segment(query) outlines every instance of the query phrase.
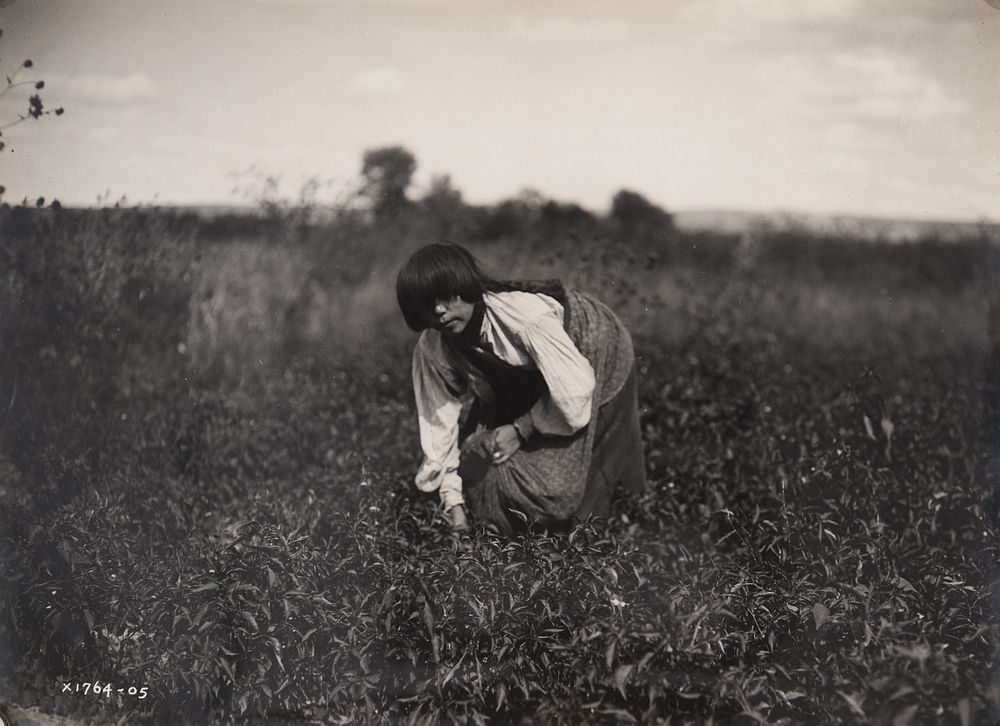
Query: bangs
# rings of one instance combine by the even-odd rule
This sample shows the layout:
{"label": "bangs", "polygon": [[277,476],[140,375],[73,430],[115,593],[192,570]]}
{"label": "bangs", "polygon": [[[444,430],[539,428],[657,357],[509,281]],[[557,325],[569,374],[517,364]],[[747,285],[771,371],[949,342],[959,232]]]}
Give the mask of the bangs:
{"label": "bangs", "polygon": [[463,248],[449,243],[440,243],[427,246],[414,253],[399,271],[396,283],[397,300],[406,323],[413,331],[420,331],[427,327],[423,317],[433,309],[437,300],[458,296],[470,303],[476,303],[482,300],[485,279],[471,254]]}

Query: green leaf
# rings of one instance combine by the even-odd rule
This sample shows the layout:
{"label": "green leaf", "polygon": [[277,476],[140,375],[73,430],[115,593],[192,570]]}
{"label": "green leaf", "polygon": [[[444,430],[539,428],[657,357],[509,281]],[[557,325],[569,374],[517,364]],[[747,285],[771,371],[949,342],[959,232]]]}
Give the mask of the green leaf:
{"label": "green leaf", "polygon": [[797,690],[787,691],[787,692],[776,689],[776,692],[781,696],[784,701],[789,701],[806,697],[806,693]]}
{"label": "green leaf", "polygon": [[903,591],[908,592],[917,592],[915,588],[905,577],[899,576],[897,579],[897,584]]}
{"label": "green leaf", "polygon": [[254,630],[260,630],[259,626],[256,620],[252,614],[246,611],[241,611],[240,614]]}
{"label": "green leaf", "polygon": [[231,663],[225,658],[220,657],[218,660],[223,669],[230,678],[231,683],[236,683],[236,677]]}
{"label": "green leaf", "polygon": [[463,661],[465,656],[464,652],[463,655],[455,664],[446,674],[442,681],[441,686],[442,688],[451,680]]}
{"label": "green leaf", "polygon": [[813,606],[812,610],[815,624],[817,630],[821,628],[830,618],[830,613],[828,608],[821,603],[816,602]]}
{"label": "green leaf", "polygon": [[958,700],[957,708],[962,726],[971,726],[972,722],[972,712],[970,699],[966,697]]}
{"label": "green leaf", "polygon": [[601,709],[598,713],[613,716],[620,721],[631,723],[637,723],[637,721],[631,713],[623,709],[611,707],[606,707]]}
{"label": "green leaf", "polygon": [[625,690],[625,685],[635,666],[631,664],[619,666],[615,671],[614,676],[615,686],[621,694],[623,699],[628,699]]}
{"label": "green leaf", "polygon": [[893,717],[892,726],[908,726],[912,723],[919,708],[919,704],[914,704],[904,708]]}
{"label": "green leaf", "polygon": [[849,694],[842,691],[836,692],[842,697],[856,714],[862,718],[867,718],[866,715],[854,694]]}

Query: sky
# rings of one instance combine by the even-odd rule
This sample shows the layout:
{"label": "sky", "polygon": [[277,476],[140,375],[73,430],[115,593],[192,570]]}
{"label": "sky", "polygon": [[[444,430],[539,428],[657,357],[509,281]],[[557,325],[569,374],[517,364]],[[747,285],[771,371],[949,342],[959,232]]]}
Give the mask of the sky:
{"label": "sky", "polygon": [[[0,177],[8,202],[41,196],[74,205],[91,205],[125,196],[131,203],[240,204],[261,175],[276,175],[290,197],[314,176],[331,196],[344,195],[358,179],[364,150],[399,144],[418,159],[413,196],[426,192],[434,176],[447,174],[469,203],[494,203],[528,190],[603,212],[618,189],[633,189],[670,211],[710,209],[828,213],[975,221],[1000,219],[1000,0],[168,0],[0,0],[0,72],[17,80],[44,80],[43,102],[66,113],[5,127]],[[0,96],[0,127],[17,120],[34,90],[29,83]]]}

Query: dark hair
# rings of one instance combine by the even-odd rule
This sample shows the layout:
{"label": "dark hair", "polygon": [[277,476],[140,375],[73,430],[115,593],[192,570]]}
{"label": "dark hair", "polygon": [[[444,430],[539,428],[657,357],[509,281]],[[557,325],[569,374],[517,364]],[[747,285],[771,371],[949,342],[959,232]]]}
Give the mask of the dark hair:
{"label": "dark hair", "polygon": [[452,243],[444,242],[427,245],[415,252],[402,267],[397,275],[396,288],[398,304],[408,327],[415,331],[420,331],[427,327],[424,317],[434,306],[438,299],[449,299],[457,295],[469,303],[479,303],[483,298],[483,294],[495,281],[482,273],[474,257],[465,249]]}

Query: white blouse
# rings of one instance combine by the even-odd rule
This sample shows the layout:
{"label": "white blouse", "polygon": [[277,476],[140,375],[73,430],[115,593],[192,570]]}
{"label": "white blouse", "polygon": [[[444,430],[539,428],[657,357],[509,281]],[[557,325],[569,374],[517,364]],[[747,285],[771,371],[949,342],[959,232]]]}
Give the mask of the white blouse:
{"label": "white blouse", "polygon": [[[576,347],[563,327],[563,305],[547,295],[523,292],[502,292],[484,294],[485,310],[480,335],[481,346],[513,366],[539,370],[549,389],[517,423],[519,431],[530,434],[533,430],[544,434],[569,435],[583,428],[590,420],[595,381],[592,366]],[[440,332],[428,328],[421,335],[414,351],[412,373],[418,416],[420,441],[424,457],[415,479],[418,489],[428,492],[438,490],[445,509],[464,503],[461,480],[457,473],[459,458],[458,429],[463,404],[475,395],[487,403],[495,400],[494,392],[479,370],[462,360],[454,362],[445,352]]]}

